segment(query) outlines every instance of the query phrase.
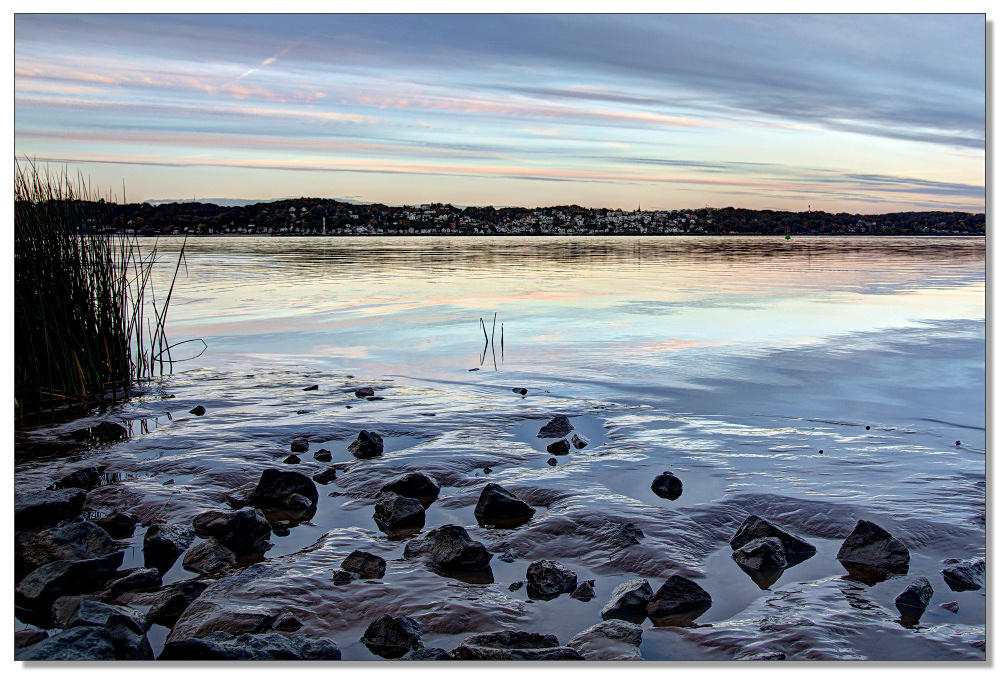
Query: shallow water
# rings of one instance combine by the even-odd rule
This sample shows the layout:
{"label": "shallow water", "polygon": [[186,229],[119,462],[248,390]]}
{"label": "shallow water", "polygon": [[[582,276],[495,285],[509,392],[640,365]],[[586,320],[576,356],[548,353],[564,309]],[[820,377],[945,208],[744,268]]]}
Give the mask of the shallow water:
{"label": "shallow water", "polygon": [[[148,387],[139,399],[80,420],[23,431],[20,446],[102,420],[131,421],[133,436],[123,443],[65,451],[57,458],[18,461],[16,487],[40,487],[74,467],[100,461],[115,480],[90,492],[86,507],[100,512],[124,504],[144,521],[188,522],[202,510],[221,506],[225,493],[274,467],[312,473],[328,466],[311,458],[318,448],[330,449],[339,477],[324,488],[316,515],[268,550],[273,577],[232,592],[229,603],[289,607],[303,620],[305,632],[333,637],[348,659],[378,659],[358,641],[368,623],[384,612],[410,614],[423,625],[425,645],[452,648],[472,632],[512,628],[557,634],[561,644],[600,619],[600,610],[618,583],[641,575],[655,587],[674,572],[696,579],[713,597],[712,607],[685,627],[644,625],[642,652],[646,659],[727,659],[771,650],[810,659],[983,659],[976,641],[985,639],[985,590],[954,592],[941,579],[941,559],[985,554],[985,242],[980,239],[904,238],[536,238],[220,238],[189,240],[169,312],[171,341],[204,339],[209,348]],[[507,542],[517,559],[491,563],[492,580],[440,578],[376,528],[371,514],[379,486],[407,470],[423,470],[443,486],[422,531],[447,523],[461,524],[490,547]],[[820,551],[762,589],[733,562],[728,540],[749,513],[764,517],[811,541]],[[848,576],[834,555],[859,518],[877,521],[910,547],[910,573],[869,586]],[[597,597],[586,604],[564,595],[546,602],[509,589],[533,559],[556,559],[596,585]],[[479,491],[490,480],[510,489],[538,509],[530,523],[512,530],[478,528],[473,513]],[[334,587],[330,572],[356,548],[377,552],[390,562],[385,579]],[[548,465],[547,441],[535,434],[554,414],[566,414],[591,443]],[[916,627],[902,627],[893,599],[915,576],[928,576],[935,590],[930,606]],[[385,455],[357,461],[345,449],[363,428],[385,436]],[[685,488],[676,502],[658,498],[648,486],[665,469],[677,474]],[[617,546],[607,535],[618,521],[637,524],[646,536],[634,546]],[[179,240],[160,241],[159,289],[169,284]],[[301,465],[283,465],[293,437],[311,440]],[[123,566],[141,565],[141,527]],[[177,359],[194,356],[201,346],[186,342],[172,351]],[[384,400],[359,400],[352,391],[365,384]],[[165,582],[194,577],[176,563]],[[150,635],[157,652],[167,632],[158,628]],[[186,412],[200,403],[209,411],[201,418]],[[961,605],[956,614],[939,607],[952,599]],[[174,631],[198,632],[192,620]]]}

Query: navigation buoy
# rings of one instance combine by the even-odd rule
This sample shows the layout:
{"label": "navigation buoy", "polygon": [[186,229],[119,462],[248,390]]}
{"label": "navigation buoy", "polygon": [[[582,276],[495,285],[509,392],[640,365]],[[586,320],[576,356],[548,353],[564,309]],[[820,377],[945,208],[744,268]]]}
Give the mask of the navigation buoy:
{"label": "navigation buoy", "polygon": [[785,238],[786,240],[790,240],[790,234],[786,234]]}

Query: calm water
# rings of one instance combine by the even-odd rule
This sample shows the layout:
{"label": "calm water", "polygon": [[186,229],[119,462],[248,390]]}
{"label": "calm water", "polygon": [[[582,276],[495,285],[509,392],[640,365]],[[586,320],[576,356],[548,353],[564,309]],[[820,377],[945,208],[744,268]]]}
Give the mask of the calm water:
{"label": "calm water", "polygon": [[[299,470],[316,471],[312,448],[327,447],[343,470],[323,493],[318,514],[268,551],[278,575],[267,593],[250,588],[232,601],[297,608],[308,632],[333,637],[348,658],[375,658],[358,641],[368,623],[383,612],[406,613],[422,622],[425,645],[452,648],[471,632],[509,628],[555,633],[562,643],[596,621],[615,584],[642,575],[654,585],[675,572],[694,578],[713,596],[713,606],[687,627],[644,625],[642,652],[649,659],[719,659],[778,650],[793,658],[974,659],[985,655],[970,643],[984,639],[985,591],[954,592],[941,580],[941,559],[985,554],[985,242],[981,239],[901,238],[632,238],[219,238],[190,240],[170,306],[170,341],[205,340],[204,354],[175,365],[174,375],[151,386],[146,397],[101,417],[131,422],[136,435],[124,443],[59,460],[65,471],[98,457],[123,479],[89,494],[88,508],[108,510],[124,501],[142,518],[182,522],[220,503],[224,492],[281,465],[293,437],[307,436],[312,446]],[[444,486],[424,529],[455,521],[492,547],[506,541],[516,555],[514,564],[493,560],[491,584],[443,578],[402,557],[403,542],[387,540],[370,519],[378,486],[408,469],[432,474]],[[815,543],[820,552],[762,589],[732,562],[728,539],[751,512],[773,520]],[[876,521],[910,546],[910,572],[870,586],[851,578],[833,557],[858,518]],[[508,589],[533,559],[558,559],[584,579],[596,579],[597,598],[586,604],[565,596],[545,602]],[[504,485],[539,509],[532,522],[513,531],[477,528],[471,510],[488,480]],[[391,562],[381,582],[333,586],[329,573],[355,547],[377,552]],[[567,414],[591,443],[550,465],[537,430],[555,413]],[[892,601],[914,576],[929,577],[935,593],[918,626],[902,627]],[[379,459],[357,462],[345,448],[362,428],[386,437],[386,454]],[[653,478],[668,468],[682,479],[685,491],[677,501],[661,500],[648,488]],[[54,470],[51,460],[19,464],[18,485],[44,485]],[[625,548],[609,543],[608,529],[620,521],[639,525],[646,537]],[[180,241],[162,241],[158,289],[167,288]],[[92,423],[91,419],[30,432],[36,438]],[[366,401],[352,395],[358,385],[371,385],[384,400]],[[191,341],[174,349],[176,359],[192,358],[202,345]],[[201,419],[186,412],[199,403],[209,410]],[[141,565],[141,552],[133,549],[125,565]],[[192,577],[177,564],[168,580]],[[952,599],[961,605],[957,614],[939,607]]]}

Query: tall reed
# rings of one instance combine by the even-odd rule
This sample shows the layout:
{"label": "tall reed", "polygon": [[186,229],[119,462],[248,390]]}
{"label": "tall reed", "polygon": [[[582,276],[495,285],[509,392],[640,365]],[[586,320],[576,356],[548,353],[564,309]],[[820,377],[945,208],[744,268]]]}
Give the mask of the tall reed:
{"label": "tall reed", "polygon": [[127,233],[126,206],[102,199],[95,202],[90,187],[80,178],[72,182],[64,173],[55,175],[26,161],[16,162],[14,220],[15,417],[17,421],[49,411],[79,405],[95,399],[125,399],[138,381],[164,371],[164,353],[169,353],[164,332],[170,292],[159,308],[152,293],[151,274],[156,255],[156,246],[144,257],[135,236]]}

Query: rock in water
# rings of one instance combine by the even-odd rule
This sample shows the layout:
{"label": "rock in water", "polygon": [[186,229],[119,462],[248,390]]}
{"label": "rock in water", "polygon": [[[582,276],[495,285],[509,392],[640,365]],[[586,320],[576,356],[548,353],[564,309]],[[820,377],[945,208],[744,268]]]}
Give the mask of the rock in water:
{"label": "rock in water", "polygon": [[157,569],[164,573],[171,567],[183,551],[189,547],[194,539],[194,533],[192,529],[181,525],[167,525],[153,524],[147,530],[144,536],[143,551],[146,565]]}
{"label": "rock in water", "polygon": [[60,560],[41,566],[22,579],[17,585],[15,591],[15,602],[18,606],[33,610],[47,609],[58,597],[84,592],[100,586],[113,579],[124,557],[124,551],[118,551],[103,557],[84,560]]}
{"label": "rock in water", "polygon": [[407,559],[421,556],[425,557],[433,564],[444,570],[480,570],[488,568],[493,556],[482,543],[471,539],[465,529],[457,525],[444,525],[429,532],[420,540],[412,540],[407,543],[403,554]]}
{"label": "rock in water", "polygon": [[582,449],[586,447],[590,442],[588,438],[580,434],[576,433],[572,435],[571,441],[573,446],[578,449]]}
{"label": "rock in water", "polygon": [[308,476],[296,471],[283,471],[276,469],[266,469],[262,474],[255,489],[250,498],[250,504],[256,507],[265,508],[280,508],[288,506],[288,499],[294,494],[303,495],[313,506],[317,503],[319,495],[316,486]]}
{"label": "rock in water", "polygon": [[283,463],[290,464],[297,464],[301,462],[301,460],[298,456],[294,454],[290,454],[290,455],[286,457],[283,461]]}
{"label": "rock in water", "polygon": [[100,481],[101,468],[97,466],[87,467],[72,472],[56,481],[51,489],[57,490],[62,489],[77,488],[85,490],[90,490],[97,486]]}
{"label": "rock in water", "polygon": [[330,467],[316,474],[313,478],[318,483],[325,485],[336,479],[337,471],[335,467]]}
{"label": "rock in water", "polygon": [[506,630],[498,632],[474,635],[466,639],[451,652],[452,659],[471,660],[582,660],[582,656],[576,650],[566,647],[560,647],[555,635]]}
{"label": "rock in water", "polygon": [[195,517],[192,523],[195,533],[202,537],[213,537],[221,544],[236,554],[248,553],[259,548],[261,541],[269,538],[271,527],[261,511],[255,508],[244,508],[237,511],[210,511],[204,512]]}
{"label": "rock in water", "polygon": [[732,553],[734,560],[742,566],[751,570],[774,569],[779,569],[787,567],[787,562],[781,540],[774,537],[765,537],[752,540]]}
{"label": "rock in water", "polygon": [[374,395],[374,390],[370,387],[363,387],[356,389],[354,393],[357,398],[366,398]]}
{"label": "rock in water", "polygon": [[214,539],[214,537],[201,542],[192,548],[185,554],[182,564],[184,569],[206,575],[212,575],[233,567],[236,563],[236,558],[232,551]]}
{"label": "rock in water", "polygon": [[302,437],[293,439],[291,446],[291,452],[296,454],[300,453],[304,453],[308,451],[309,447],[309,441]]}
{"label": "rock in water", "polygon": [[660,497],[671,500],[675,500],[681,496],[683,488],[682,483],[671,471],[666,471],[655,478],[651,486],[652,491]]}
{"label": "rock in water", "polygon": [[617,586],[612,592],[610,600],[601,610],[602,619],[622,618],[628,620],[641,622],[645,617],[648,603],[653,596],[653,591],[647,579],[632,579]]}
{"label": "rock in water", "polygon": [[848,563],[901,573],[905,573],[909,562],[909,553],[907,547],[881,527],[869,521],[859,520],[855,528],[843,543],[836,557],[841,563]]}
{"label": "rock in water", "polygon": [[356,440],[351,443],[348,448],[352,455],[359,459],[367,459],[376,457],[382,455],[383,451],[383,438],[378,434],[373,432],[361,431]]}
{"label": "rock in water", "polygon": [[421,648],[408,653],[402,660],[428,661],[439,660],[452,660],[449,654],[446,650],[439,648]]}
{"label": "rock in water", "polygon": [[19,530],[57,525],[61,522],[72,519],[80,515],[86,495],[84,490],[76,488],[55,490],[43,490],[32,492],[15,493],[14,516],[15,529]]}
{"label": "rock in water", "polygon": [[642,639],[642,628],[630,622],[612,619],[593,626],[577,634],[567,643],[567,647],[575,649],[587,660],[643,660],[639,649]]}
{"label": "rock in water", "polygon": [[327,449],[321,448],[315,452],[313,456],[316,461],[323,462],[330,462],[332,459],[332,454]]}
{"label": "rock in water", "polygon": [[475,510],[475,516],[480,525],[491,525],[507,528],[516,527],[528,521],[536,513],[534,509],[511,493],[498,485],[490,483],[483,489]]}
{"label": "rock in water", "polygon": [[313,384],[315,385],[310,385],[301,389],[304,391],[315,391],[319,389],[319,385]]}
{"label": "rock in water", "polygon": [[646,608],[649,617],[660,618],[679,614],[696,616],[706,611],[713,601],[710,596],[699,584],[680,575],[673,575],[667,579],[650,600]]}
{"label": "rock in water", "polygon": [[333,575],[333,581],[335,585],[345,585],[350,583],[355,580],[360,578],[360,575],[354,572],[350,572],[340,569],[342,570],[334,570]]}
{"label": "rock in water", "polygon": [[440,486],[433,480],[420,472],[411,472],[382,486],[380,492],[390,492],[421,501],[425,508],[436,500],[440,492]]}
{"label": "rock in water", "polygon": [[131,570],[124,576],[110,583],[101,595],[101,600],[108,602],[115,600],[119,595],[132,590],[155,588],[160,586],[162,582],[162,577],[159,571],[154,568],[136,568]]}
{"label": "rock in water", "polygon": [[529,598],[532,594],[542,598],[553,598],[563,593],[573,592],[577,585],[577,575],[559,562],[550,560],[540,560],[531,563],[527,569],[527,575]]}
{"label": "rock in water", "polygon": [[196,416],[203,416],[206,412],[205,406],[199,405],[189,411],[192,414]]}
{"label": "rock in water", "polygon": [[970,560],[962,561],[944,561],[950,563],[942,572],[944,578],[949,587],[956,591],[976,590],[982,588],[986,567],[983,557]]}
{"label": "rock in water", "polygon": [[929,581],[926,577],[918,577],[905,588],[895,599],[895,605],[900,614],[904,624],[913,624],[917,622],[927,607],[933,594],[933,590]]}
{"label": "rock in water", "polygon": [[373,653],[384,658],[399,658],[408,652],[422,648],[420,623],[409,617],[405,616],[393,617],[387,613],[370,623],[360,641]]}
{"label": "rock in water", "polygon": [[373,517],[379,529],[384,532],[389,533],[406,529],[418,529],[424,526],[425,518],[425,511],[419,500],[392,493],[383,493],[376,503],[375,510]]}
{"label": "rock in water", "polygon": [[570,597],[585,602],[596,597],[596,593],[594,589],[594,580],[588,580],[583,582],[582,582],[570,593]]}
{"label": "rock in water", "polygon": [[147,614],[148,622],[155,623],[171,628],[187,607],[207,588],[208,584],[202,581],[188,580],[175,583],[165,589],[157,597]]}
{"label": "rock in water", "polygon": [[23,548],[22,561],[30,567],[37,567],[58,560],[75,560],[97,558],[107,555],[118,549],[114,541],[102,528],[90,522],[84,521],[70,524],[58,529],[46,530],[33,535],[22,537],[20,543]]}
{"label": "rock in water", "polygon": [[731,548],[735,550],[756,539],[772,537],[780,541],[787,558],[800,562],[816,553],[816,548],[811,544],[764,519],[752,515],[747,517],[730,541]]}
{"label": "rock in water", "polygon": [[537,435],[538,438],[558,438],[568,435],[574,428],[566,415],[557,415],[549,422],[541,428]]}
{"label": "rock in water", "polygon": [[569,441],[565,439],[561,439],[546,446],[546,450],[551,454],[558,456],[566,455],[569,453],[571,445]]}
{"label": "rock in water", "polygon": [[235,660],[258,661],[293,660],[341,660],[340,650],[332,640],[303,634],[289,636],[278,633],[232,635],[222,631],[217,631],[207,636],[167,641],[158,660]]}
{"label": "rock in water", "polygon": [[351,553],[342,563],[341,567],[344,571],[357,573],[360,578],[369,579],[383,578],[386,570],[386,563],[385,559],[373,554],[358,550]]}

